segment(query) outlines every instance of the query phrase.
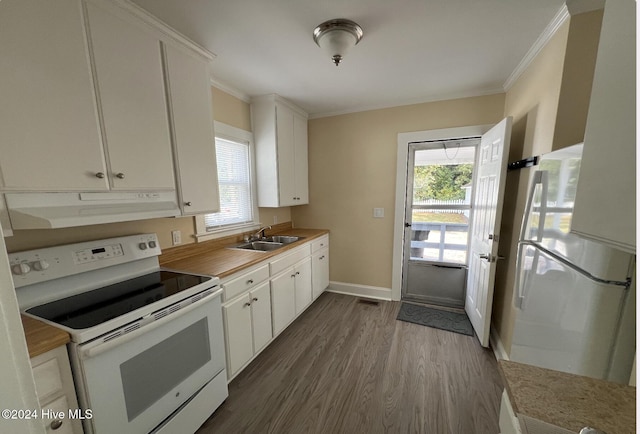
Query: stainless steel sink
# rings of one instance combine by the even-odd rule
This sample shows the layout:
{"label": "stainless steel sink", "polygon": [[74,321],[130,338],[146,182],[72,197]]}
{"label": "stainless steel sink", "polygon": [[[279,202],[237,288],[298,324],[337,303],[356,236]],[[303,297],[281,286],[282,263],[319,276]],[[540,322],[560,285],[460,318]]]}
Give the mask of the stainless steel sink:
{"label": "stainless steel sink", "polygon": [[259,251],[263,252],[275,250],[284,246],[284,243],[279,242],[263,241],[253,241],[255,242],[250,242],[237,245],[229,248],[234,249],[251,250],[255,251]]}
{"label": "stainless steel sink", "polygon": [[275,235],[251,242],[246,242],[233,246],[227,248],[231,249],[250,250],[263,252],[276,250],[294,242],[304,239],[303,237],[280,235]]}
{"label": "stainless steel sink", "polygon": [[284,244],[288,244],[304,239],[304,237],[291,236],[281,235],[275,235],[264,239],[264,241],[280,243]]}

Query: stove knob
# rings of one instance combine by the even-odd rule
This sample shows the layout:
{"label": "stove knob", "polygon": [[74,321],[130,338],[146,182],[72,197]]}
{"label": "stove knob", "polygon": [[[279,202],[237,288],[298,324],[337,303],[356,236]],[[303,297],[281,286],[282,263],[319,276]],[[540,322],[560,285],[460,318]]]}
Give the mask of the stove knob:
{"label": "stove knob", "polygon": [[34,270],[41,271],[48,269],[50,265],[46,260],[42,259],[43,260],[39,260],[32,263],[32,267]]}
{"label": "stove knob", "polygon": [[150,248],[155,248],[157,245],[158,244],[154,241],[149,241],[148,245],[149,245]]}
{"label": "stove knob", "polygon": [[139,249],[142,250],[146,250],[147,248],[147,244],[145,242],[141,242],[140,244],[139,242]]}
{"label": "stove knob", "polygon": [[26,263],[19,263],[21,264],[13,265],[12,270],[13,274],[18,275],[24,275],[30,272],[31,271],[31,267]]}

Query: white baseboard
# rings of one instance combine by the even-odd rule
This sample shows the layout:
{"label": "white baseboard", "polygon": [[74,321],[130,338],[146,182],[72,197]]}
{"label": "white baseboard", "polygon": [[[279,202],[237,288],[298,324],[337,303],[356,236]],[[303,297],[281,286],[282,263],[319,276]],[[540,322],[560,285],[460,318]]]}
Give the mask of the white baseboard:
{"label": "white baseboard", "polygon": [[492,323],[490,330],[490,344],[495,356],[497,360],[510,360],[508,355],[500,338],[496,331],[496,329]]}
{"label": "white baseboard", "polygon": [[389,301],[392,299],[390,288],[377,287],[371,286],[354,284],[331,281],[327,291],[342,294],[354,296],[364,297]]}

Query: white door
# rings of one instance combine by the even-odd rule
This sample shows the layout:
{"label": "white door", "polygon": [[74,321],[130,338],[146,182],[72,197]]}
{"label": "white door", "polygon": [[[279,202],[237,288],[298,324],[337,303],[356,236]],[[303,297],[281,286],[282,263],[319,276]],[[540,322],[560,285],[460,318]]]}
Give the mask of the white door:
{"label": "white door", "polygon": [[469,268],[466,291],[465,310],[483,347],[487,347],[489,343],[489,332],[491,316],[498,245],[505,181],[505,177],[511,132],[512,117],[507,117],[482,136],[478,157],[476,191],[473,203],[474,215],[471,228],[471,238],[469,254]]}

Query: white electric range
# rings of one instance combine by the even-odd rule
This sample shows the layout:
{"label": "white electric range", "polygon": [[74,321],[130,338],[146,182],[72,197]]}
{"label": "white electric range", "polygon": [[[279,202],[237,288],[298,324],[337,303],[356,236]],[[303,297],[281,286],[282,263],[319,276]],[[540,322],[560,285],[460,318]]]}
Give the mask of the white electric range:
{"label": "white electric range", "polygon": [[9,254],[19,306],[24,313],[68,332],[72,338],[68,347],[79,403],[83,410],[91,410],[92,418],[83,421],[84,432],[101,434],[182,433],[194,432],[227,397],[226,373],[219,278],[186,273],[161,268],[157,259],[161,252],[156,234],[141,234]]}

